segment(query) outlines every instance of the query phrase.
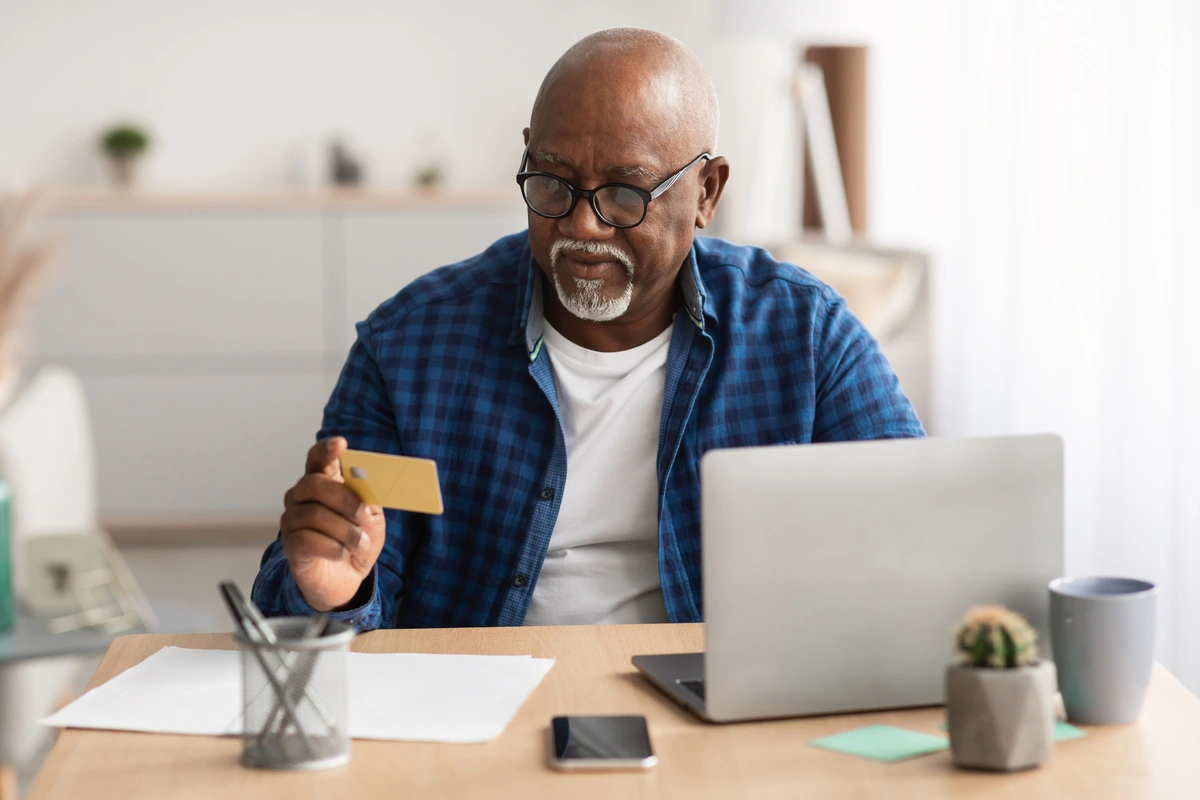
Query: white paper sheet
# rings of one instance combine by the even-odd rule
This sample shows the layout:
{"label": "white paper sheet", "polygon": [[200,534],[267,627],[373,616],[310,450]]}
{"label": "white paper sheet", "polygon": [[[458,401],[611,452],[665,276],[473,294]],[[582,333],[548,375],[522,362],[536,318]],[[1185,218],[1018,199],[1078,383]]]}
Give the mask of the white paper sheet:
{"label": "white paper sheet", "polygon": [[[348,653],[347,658],[349,730],[352,738],[468,743],[488,741],[498,736],[554,663],[554,659],[535,659],[528,656],[503,656]],[[240,654],[236,651],[199,650],[166,647],[40,722],[47,726],[209,735],[240,734],[242,697]]]}

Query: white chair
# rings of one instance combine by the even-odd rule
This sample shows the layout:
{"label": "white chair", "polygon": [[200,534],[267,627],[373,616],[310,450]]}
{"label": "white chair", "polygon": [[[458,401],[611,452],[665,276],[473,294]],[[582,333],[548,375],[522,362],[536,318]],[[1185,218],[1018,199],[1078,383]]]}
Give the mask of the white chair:
{"label": "white chair", "polygon": [[[27,387],[0,416],[0,474],[8,483],[13,496],[12,527],[15,546],[14,560],[21,564],[24,540],[39,535],[89,531],[97,528],[95,457],[88,406],[82,383],[76,375],[63,367],[48,366],[39,371]],[[25,590],[24,576],[19,569],[14,575],[18,596]]]}
{"label": "white chair", "polygon": [[[35,536],[88,531],[97,529],[95,459],[90,421],[84,389],[78,377],[64,367],[48,366],[39,371],[11,405],[0,413],[0,476],[10,485],[14,584],[19,598],[26,586],[24,555],[26,541]],[[73,657],[23,661],[0,668],[0,763],[23,767],[41,753],[53,732],[36,724],[38,719],[52,712],[63,697],[80,683],[89,660]]]}

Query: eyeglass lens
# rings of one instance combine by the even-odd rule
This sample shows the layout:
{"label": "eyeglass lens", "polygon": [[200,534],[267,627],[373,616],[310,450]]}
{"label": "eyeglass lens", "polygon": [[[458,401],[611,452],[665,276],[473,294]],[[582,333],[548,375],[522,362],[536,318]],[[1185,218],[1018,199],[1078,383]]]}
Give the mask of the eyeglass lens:
{"label": "eyeglass lens", "polygon": [[[639,224],[645,213],[645,202],[642,196],[631,189],[618,186],[606,186],[595,193],[595,205],[604,221],[615,226],[629,226]],[[572,194],[569,186],[564,181],[548,176],[536,175],[527,179],[524,184],[525,200],[535,212],[553,218],[564,216],[571,206]]]}

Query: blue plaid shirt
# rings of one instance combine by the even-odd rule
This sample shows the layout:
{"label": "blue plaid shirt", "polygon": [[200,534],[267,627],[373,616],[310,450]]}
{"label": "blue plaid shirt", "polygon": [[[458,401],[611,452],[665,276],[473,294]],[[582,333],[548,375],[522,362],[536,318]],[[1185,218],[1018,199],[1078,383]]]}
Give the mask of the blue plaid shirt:
{"label": "blue plaid shirt", "polygon": [[[542,283],[524,232],[502,238],[482,254],[417,279],[356,326],[358,335],[325,411],[320,437],[343,435],[352,448],[429,458],[437,461],[446,511],[441,517],[386,510],[387,541],[362,596],[371,598],[359,608],[334,614],[364,630],[386,627],[446,627],[522,624],[556,523],[568,466],[551,364],[542,341]],[[680,273],[682,299],[669,348],[657,457],[660,578],[668,616],[674,622],[702,621],[699,460],[709,449],[758,445],[924,436],[922,426],[876,342],[833,290],[794,265],[777,262],[766,251],[698,237]],[[313,614],[294,582],[278,540],[266,550],[253,590],[254,601],[269,615]]]}

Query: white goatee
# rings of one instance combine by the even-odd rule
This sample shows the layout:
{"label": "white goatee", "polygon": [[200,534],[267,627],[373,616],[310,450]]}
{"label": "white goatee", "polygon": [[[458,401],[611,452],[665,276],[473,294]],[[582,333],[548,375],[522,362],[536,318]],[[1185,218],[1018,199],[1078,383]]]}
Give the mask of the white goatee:
{"label": "white goatee", "polygon": [[[632,277],[634,272],[633,261],[627,254],[610,244],[597,242],[559,239],[552,246],[550,254],[551,272],[556,292],[563,306],[573,315],[581,319],[594,322],[606,322],[619,318],[628,310],[632,297]],[[627,274],[624,290],[619,297],[606,297],[603,293],[604,281],[600,279],[586,279],[572,278],[574,292],[568,292],[559,275],[558,266],[560,254],[565,250],[604,256],[623,265]]]}

